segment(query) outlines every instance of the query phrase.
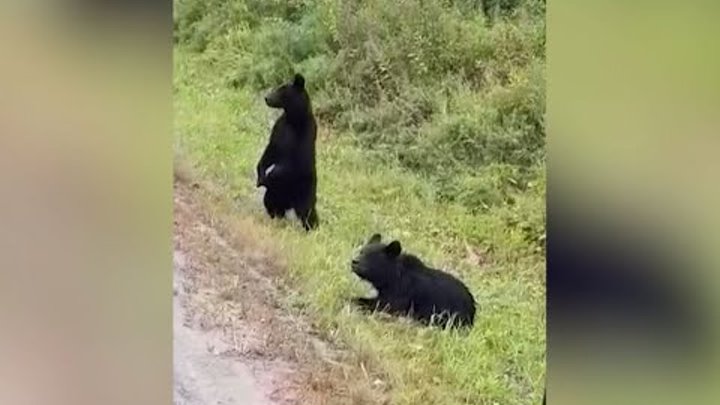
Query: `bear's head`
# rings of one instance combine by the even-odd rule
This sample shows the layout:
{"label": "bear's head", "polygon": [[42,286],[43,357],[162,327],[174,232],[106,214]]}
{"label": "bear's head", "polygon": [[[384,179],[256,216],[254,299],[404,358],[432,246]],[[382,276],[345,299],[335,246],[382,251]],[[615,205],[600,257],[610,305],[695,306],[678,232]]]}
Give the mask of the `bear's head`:
{"label": "bear's head", "polygon": [[309,108],[309,97],[305,89],[305,78],[299,73],[294,76],[292,81],[277,88],[268,94],[265,98],[266,104],[270,107],[283,109],[289,113],[299,112],[304,114]]}
{"label": "bear's head", "polygon": [[371,283],[376,287],[386,285],[395,281],[399,274],[399,266],[398,262],[402,249],[400,242],[396,240],[388,244],[381,243],[381,234],[374,234],[363,247],[357,257],[352,260],[351,267],[353,272],[361,278]]}

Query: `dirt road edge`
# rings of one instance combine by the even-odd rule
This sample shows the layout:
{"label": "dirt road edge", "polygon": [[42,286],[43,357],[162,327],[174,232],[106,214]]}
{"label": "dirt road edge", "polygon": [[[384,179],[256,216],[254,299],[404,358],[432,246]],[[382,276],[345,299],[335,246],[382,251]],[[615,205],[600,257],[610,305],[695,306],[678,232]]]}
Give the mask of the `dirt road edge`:
{"label": "dirt road edge", "polygon": [[174,184],[174,249],[184,260],[181,276],[184,300],[187,321],[197,330],[217,336],[222,342],[211,349],[218,355],[246,365],[260,385],[265,396],[274,404],[300,404],[367,405],[388,403],[387,387],[380,387],[368,378],[352,354],[335,345],[318,338],[305,317],[283,306],[280,297],[284,293],[278,282],[284,266],[281,259],[259,234],[265,231],[252,218],[230,217],[213,206],[212,186],[194,181],[192,175],[176,168]]}

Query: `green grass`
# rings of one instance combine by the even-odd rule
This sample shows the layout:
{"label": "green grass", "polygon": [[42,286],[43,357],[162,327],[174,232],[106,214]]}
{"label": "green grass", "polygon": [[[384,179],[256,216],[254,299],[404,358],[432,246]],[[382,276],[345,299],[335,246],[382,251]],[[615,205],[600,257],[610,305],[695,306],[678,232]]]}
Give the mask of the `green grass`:
{"label": "green grass", "polygon": [[[235,205],[237,215],[253,215],[276,239],[288,264],[289,278],[297,293],[288,300],[307,313],[327,336],[336,336],[387,377],[395,405],[522,404],[539,403],[545,381],[545,292],[544,229],[545,213],[544,110],[544,9],[532,0],[514,2],[521,6],[489,26],[479,14],[440,2],[405,1],[402,11],[396,3],[376,0],[364,2],[314,1],[176,1],[175,98],[175,125],[177,148],[205,179],[212,180]],[[360,243],[375,232],[400,240],[407,251],[416,254],[433,266],[450,270],[467,282],[480,305],[474,330],[467,336],[359,314],[348,306],[349,297],[370,292],[350,271],[349,264]],[[294,220],[272,221],[266,218],[255,183],[254,167],[266,143],[276,113],[262,103],[263,89],[286,80],[295,68],[306,75],[320,123],[318,146],[318,209],[322,226],[307,235]],[[414,15],[409,24],[399,16]]]}

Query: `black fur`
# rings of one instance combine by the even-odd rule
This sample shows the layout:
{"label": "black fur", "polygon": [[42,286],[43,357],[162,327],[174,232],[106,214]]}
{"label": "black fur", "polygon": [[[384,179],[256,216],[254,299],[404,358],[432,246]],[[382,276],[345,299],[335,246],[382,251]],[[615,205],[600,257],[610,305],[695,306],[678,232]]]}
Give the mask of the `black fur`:
{"label": "black fur", "polygon": [[417,257],[402,253],[400,242],[394,241],[388,244],[382,244],[380,234],[374,234],[362,249],[358,257],[352,261],[352,269],[355,274],[372,284],[378,293],[377,298],[355,298],[354,303],[363,309],[369,311],[380,310],[397,316],[409,316],[425,324],[432,324],[445,327],[452,322],[453,326],[473,327],[476,309],[474,298],[466,286],[454,276],[439,270],[428,267]]}
{"label": "black fur", "polygon": [[305,81],[302,75],[296,73],[292,82],[279,87],[265,97],[266,104],[270,107],[284,110],[273,126],[269,142],[257,166],[257,187],[263,186],[267,189],[263,201],[270,218],[282,218],[289,209],[293,208],[306,230],[316,228],[319,222],[316,210],[316,197],[317,181],[315,160],[316,123],[312,110],[310,99],[305,87]]}

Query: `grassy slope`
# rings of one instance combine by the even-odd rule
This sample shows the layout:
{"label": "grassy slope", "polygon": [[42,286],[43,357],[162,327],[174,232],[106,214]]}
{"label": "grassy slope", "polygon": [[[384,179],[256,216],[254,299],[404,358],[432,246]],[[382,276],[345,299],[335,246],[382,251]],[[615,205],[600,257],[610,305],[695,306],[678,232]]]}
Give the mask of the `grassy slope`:
{"label": "grassy slope", "polygon": [[[322,123],[318,151],[320,230],[307,236],[294,222],[262,220],[277,238],[290,266],[288,276],[298,288],[293,303],[306,309],[324,332],[339,337],[368,360],[368,367],[384,370],[397,404],[485,404],[522,405],[539,402],[542,393],[545,348],[544,275],[544,256],[531,250],[522,233],[506,225],[515,212],[539,209],[544,198],[544,178],[526,193],[518,194],[512,208],[501,206],[476,214],[465,206],[449,202],[439,203],[430,180],[394,164],[379,160],[353,143],[351,137],[332,135]],[[239,196],[238,215],[264,216],[254,184],[254,166],[264,146],[275,113],[263,105],[261,96],[251,89],[231,90],[199,55],[177,48],[175,55],[175,127],[178,151],[202,173],[225,190],[228,201]],[[350,273],[348,263],[360,241],[376,231],[401,240],[407,250],[417,254],[433,265],[459,273],[470,286],[480,306],[475,330],[467,337],[361,316],[347,307],[349,296],[369,293]]]}

